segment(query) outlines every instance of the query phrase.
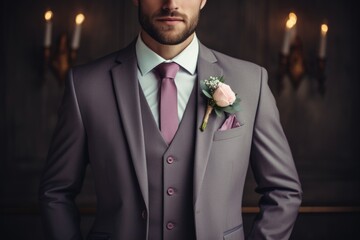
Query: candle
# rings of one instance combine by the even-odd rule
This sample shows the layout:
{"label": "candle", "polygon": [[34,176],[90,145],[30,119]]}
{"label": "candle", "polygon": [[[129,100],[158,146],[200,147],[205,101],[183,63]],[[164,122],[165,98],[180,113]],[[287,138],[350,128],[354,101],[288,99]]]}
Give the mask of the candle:
{"label": "candle", "polygon": [[328,29],[328,26],[326,24],[322,24],[321,27],[320,39],[319,54],[319,58],[324,59],[326,55],[326,37]]}
{"label": "candle", "polygon": [[85,20],[85,16],[81,13],[77,15],[75,21],[75,29],[73,35],[72,43],[71,45],[72,49],[78,49],[79,47],[81,31],[81,26],[84,20]]}
{"label": "candle", "polygon": [[289,16],[289,18],[286,23],[284,39],[283,44],[282,51],[281,51],[284,56],[285,54],[285,56],[289,54],[290,45],[293,40],[296,33],[296,31],[294,28],[295,25],[297,20],[296,16],[294,13],[290,13]]}
{"label": "candle", "polygon": [[291,12],[289,14],[289,19],[291,23],[292,26],[290,32],[291,30],[290,45],[294,42],[296,37],[297,31],[296,32],[296,27],[297,17],[295,13]]}
{"label": "candle", "polygon": [[44,16],[46,21],[45,30],[44,43],[44,47],[49,48],[51,45],[51,40],[52,26],[52,22],[51,20],[53,15],[52,11],[47,11]]}

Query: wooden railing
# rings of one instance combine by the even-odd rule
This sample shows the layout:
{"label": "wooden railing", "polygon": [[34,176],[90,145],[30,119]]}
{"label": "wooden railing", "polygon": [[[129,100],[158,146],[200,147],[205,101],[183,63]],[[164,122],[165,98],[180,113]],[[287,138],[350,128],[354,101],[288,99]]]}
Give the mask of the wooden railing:
{"label": "wooden railing", "polygon": [[[303,214],[310,213],[360,213],[360,206],[301,206],[299,210],[299,213],[305,213]],[[0,208],[0,214],[16,214],[27,215],[29,214],[34,215],[39,214],[39,210],[38,207],[22,207],[24,208],[18,207],[11,207],[9,208]],[[242,212],[246,214],[251,214],[260,212],[258,207],[246,207],[246,206],[242,208]],[[95,208],[90,207],[88,208],[81,208],[79,209],[81,214],[95,214],[96,210]]]}

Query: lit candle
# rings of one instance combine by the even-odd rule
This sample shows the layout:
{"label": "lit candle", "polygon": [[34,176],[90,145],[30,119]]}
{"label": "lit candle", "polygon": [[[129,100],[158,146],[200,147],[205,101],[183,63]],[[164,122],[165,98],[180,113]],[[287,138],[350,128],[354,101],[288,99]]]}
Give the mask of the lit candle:
{"label": "lit candle", "polygon": [[47,11],[44,16],[46,21],[45,30],[44,43],[44,47],[48,48],[48,47],[52,46],[51,45],[52,22],[51,20],[53,15],[52,11]]}
{"label": "lit candle", "polygon": [[84,20],[85,20],[85,16],[81,13],[77,15],[75,21],[75,29],[73,35],[72,43],[71,45],[72,49],[78,49],[79,47],[81,31],[81,26]]}
{"label": "lit candle", "polygon": [[296,33],[294,29],[297,19],[295,14],[291,13],[289,14],[289,18],[286,23],[284,39],[283,43],[282,52],[283,55],[288,55],[289,53],[290,45],[293,40],[294,36]]}
{"label": "lit candle", "polygon": [[296,27],[297,17],[295,13],[291,12],[289,14],[289,19],[292,25],[291,29],[290,32],[291,30],[290,44],[290,46],[292,42],[293,43],[296,37],[297,31],[296,32]]}
{"label": "lit candle", "polygon": [[320,41],[319,52],[319,58],[324,59],[326,55],[326,37],[328,29],[328,26],[326,24],[322,24],[321,27]]}

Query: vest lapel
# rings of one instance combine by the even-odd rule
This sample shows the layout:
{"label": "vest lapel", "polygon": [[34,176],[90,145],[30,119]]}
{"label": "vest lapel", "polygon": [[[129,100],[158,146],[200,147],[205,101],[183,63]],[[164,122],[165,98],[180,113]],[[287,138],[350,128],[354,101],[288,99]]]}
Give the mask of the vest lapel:
{"label": "vest lapel", "polygon": [[134,43],[119,55],[117,59],[118,65],[112,68],[111,72],[113,81],[114,88],[119,110],[120,117],[123,123],[131,155],[139,185],[147,208],[148,208],[148,182],[144,140],[144,136],[141,115],[141,111],[139,93],[139,84],[137,78],[137,67]]}
{"label": "vest lapel", "polygon": [[194,176],[194,205],[196,203],[205,173],[206,167],[208,161],[214,133],[217,129],[216,126],[219,126],[219,118],[217,118],[215,113],[211,114],[205,131],[201,132],[200,127],[202,123],[206,108],[207,104],[207,100],[203,93],[199,84],[201,80],[207,79],[211,76],[222,76],[222,69],[215,63],[217,60],[213,53],[207,48],[200,44],[199,56],[197,69],[198,73],[198,82],[197,111],[197,120],[195,153]]}

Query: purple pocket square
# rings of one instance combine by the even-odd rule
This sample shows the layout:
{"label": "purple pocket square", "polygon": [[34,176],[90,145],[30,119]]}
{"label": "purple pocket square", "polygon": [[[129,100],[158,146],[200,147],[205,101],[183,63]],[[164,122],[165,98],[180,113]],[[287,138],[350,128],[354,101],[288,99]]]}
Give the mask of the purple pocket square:
{"label": "purple pocket square", "polygon": [[239,122],[234,114],[233,114],[229,116],[222,125],[219,129],[219,131],[223,131],[228,130],[234,128],[240,127],[240,122]]}

